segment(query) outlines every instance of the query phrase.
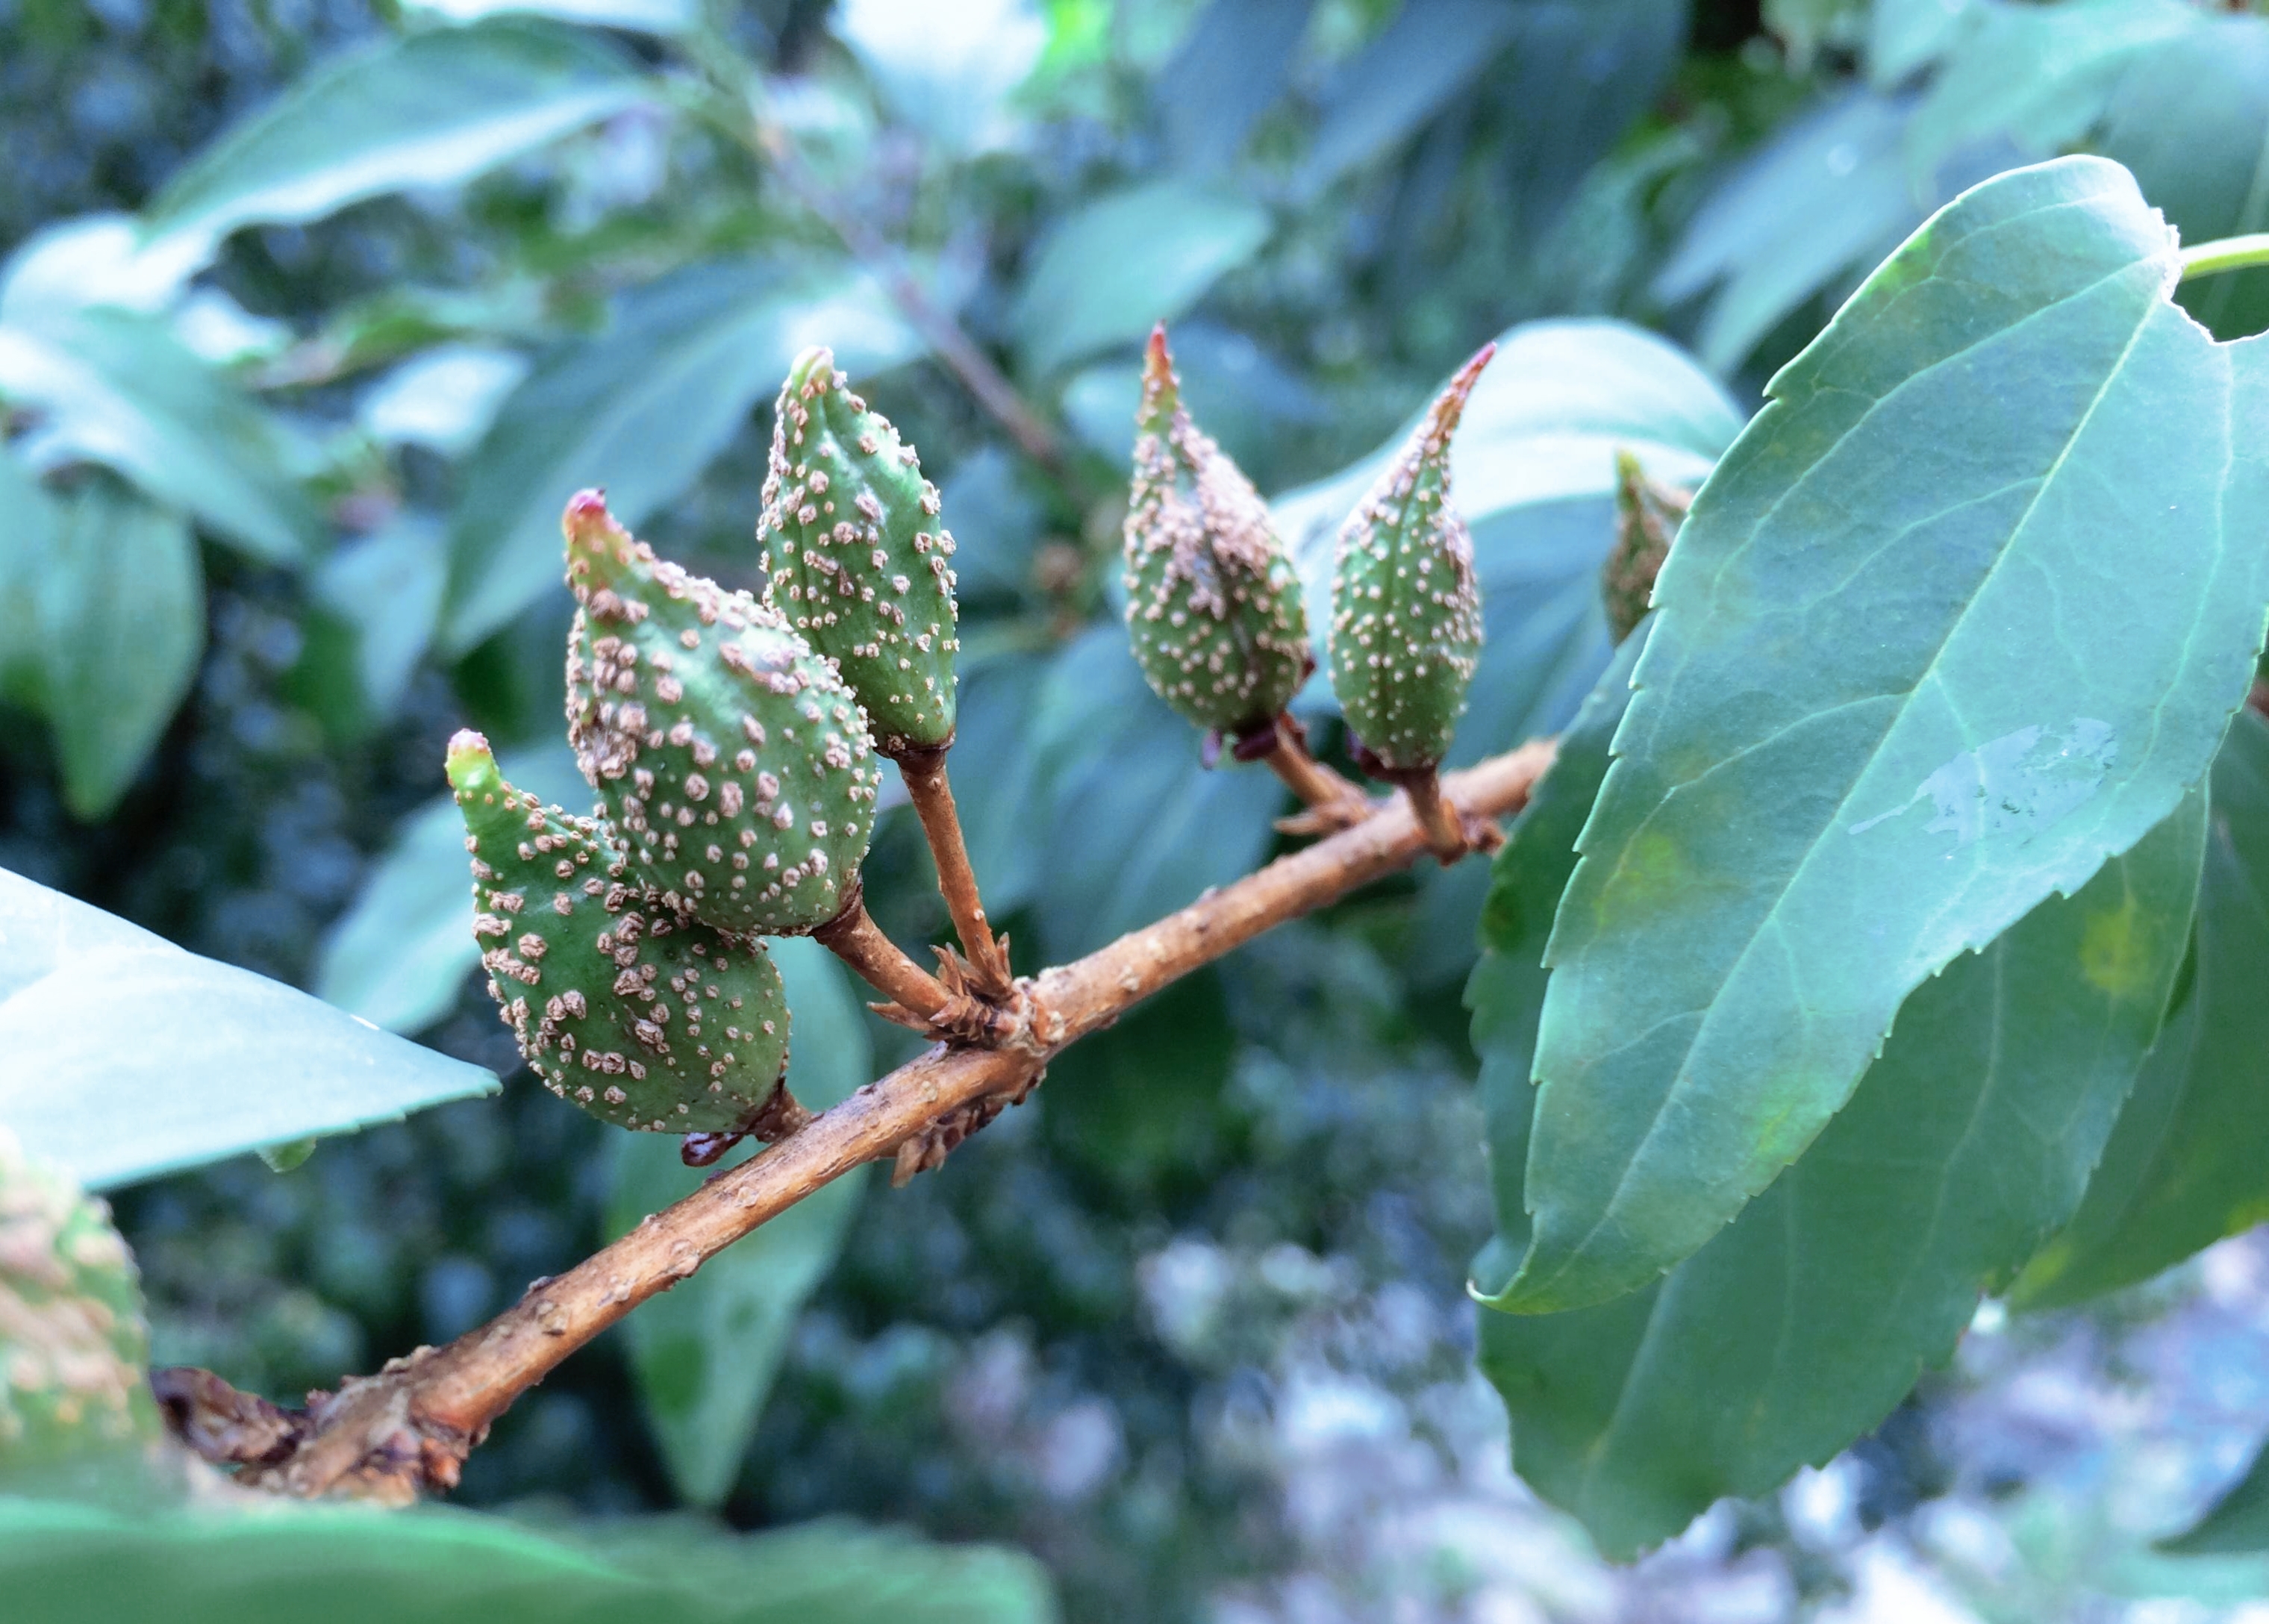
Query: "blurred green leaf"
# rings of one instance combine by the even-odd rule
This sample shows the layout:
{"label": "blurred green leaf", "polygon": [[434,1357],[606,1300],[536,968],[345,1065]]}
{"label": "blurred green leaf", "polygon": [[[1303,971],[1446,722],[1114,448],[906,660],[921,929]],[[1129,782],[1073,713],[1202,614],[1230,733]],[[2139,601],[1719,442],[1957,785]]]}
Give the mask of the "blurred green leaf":
{"label": "blurred green leaf", "polygon": [[1337,178],[1407,137],[1478,78],[1520,26],[1526,5],[1499,0],[1406,0],[1376,37],[1336,71],[1322,92],[1322,117],[1299,173],[1295,189],[1304,198],[1317,197]]}
{"label": "blurred green leaf", "polygon": [[354,629],[357,673],[363,699],[375,717],[389,717],[398,705],[430,643],[439,616],[447,569],[444,534],[438,520],[427,513],[404,509],[377,531],[343,544],[321,565],[314,580],[316,600]]}
{"label": "blurred green leaf", "polygon": [[1172,59],[1151,82],[1152,100],[1177,166],[1194,173],[1219,169],[1234,160],[1256,122],[1282,97],[1290,82],[1295,53],[1306,32],[1316,0],[1210,0],[1193,24]]}
{"label": "blurred green leaf", "polygon": [[[645,1411],[679,1497],[691,1505],[714,1509],[730,1494],[802,1306],[830,1271],[846,1238],[868,1180],[861,1169],[827,1185],[709,1260],[697,1273],[644,1304],[627,1324],[632,1363]],[[861,996],[841,964],[809,938],[778,938],[766,943],[785,982],[791,1018],[789,1086],[803,1106],[818,1112],[839,1103],[875,1074]],[[623,1133],[611,1135],[606,1227],[611,1239],[698,1187],[714,1170],[684,1167],[674,1134]],[[732,1166],[763,1150],[753,1146],[721,1164]]]}
{"label": "blurred green leaf", "polygon": [[842,0],[832,18],[835,32],[858,57],[894,112],[946,151],[963,155],[983,151],[1011,137],[1012,128],[1001,115],[1003,103],[1038,64],[1048,42],[1048,28],[1029,0],[959,0],[950,7],[927,0]]}
{"label": "blurred green leaf", "polygon": [[0,869],[0,1048],[10,1059],[0,1076],[0,1118],[33,1154],[58,1163],[89,1187],[109,1187],[304,1137],[346,1132],[438,1104],[496,1090],[491,1074],[395,1037],[286,985],[186,951],[104,912]]}
{"label": "blurred green leaf", "polygon": [[2079,141],[2100,116],[2117,81],[2140,51],[2206,25],[2206,11],[2177,0],[2068,0],[2058,4],[1997,4],[1980,6],[1977,25],[1961,31],[1939,74],[1914,109],[1905,138],[1907,170],[1918,192],[1928,193],[1945,165],[1969,146],[2006,141],[2021,161],[2047,158]]}
{"label": "blurred green leaf", "polygon": [[[1850,1104],[1808,1151],[1723,1230],[1662,1280],[1604,1305],[1552,1315],[1483,1315],[1480,1362],[1511,1411],[1517,1470],[1543,1495],[1578,1515],[1606,1552],[1621,1559],[1672,1536],[1722,1495],[1759,1495],[1877,1425],[1904,1397],[1922,1365],[1944,1358],[1973,1315],[1980,1291],[1997,1288],[2073,1207],[2154,1031],[2186,940],[2205,826],[2197,795],[2069,899],[2053,898],[1977,955],[1962,956],[1915,993]],[[1500,1235],[1475,1268],[1482,1291],[1501,1283],[1526,1246],[1525,1170],[1535,1091],[1529,1081],[1556,884],[1565,877],[1628,681],[1612,672],[1504,855],[1485,919],[1493,952],[1471,984]]]}
{"label": "blurred green leaf", "polygon": [[1038,654],[1011,650],[972,661],[965,655],[960,670],[952,783],[970,860],[989,912],[998,922],[1031,899],[1042,874],[1041,853],[1031,825],[1040,756],[1033,742],[1032,723],[1041,702],[1048,661]]}
{"label": "blurred green leaf", "polygon": [[50,560],[35,581],[44,706],[54,732],[66,805],[80,820],[99,821],[117,805],[193,683],[205,639],[205,602],[197,549],[184,520],[105,477],[85,482],[63,506]]}
{"label": "blurred green leaf", "polygon": [[1236,1041],[1219,973],[1208,966],[1139,1005],[1109,1030],[1083,1039],[1051,1063],[1046,1083],[1038,1096],[1051,1138],[1083,1164],[1090,1173],[1153,1207],[1167,1185],[1208,1177],[1225,1146],[1223,1100],[1235,1067]]}
{"label": "blurred green leaf", "polygon": [[2030,1264],[2011,1296],[2021,1307],[2056,1307],[2144,1280],[2211,1244],[2269,1218],[2269,1001],[2260,995],[2269,971],[2269,724],[2249,709],[2239,713],[2215,763],[2211,781],[2211,822],[2191,956],[2163,1031],[2133,1090],[2075,1218]]}
{"label": "blurred green leaf", "polygon": [[1674,305],[1714,288],[1696,336],[1704,362],[1721,373],[1733,372],[1764,336],[1804,303],[1882,256],[1920,221],[1924,212],[1909,181],[1901,148],[1910,109],[1901,100],[1856,90],[1783,128],[1712,194],[1694,216],[1652,288],[1656,297]]}
{"label": "blurred green leaf", "polygon": [[1268,210],[1252,201],[1180,181],[1158,181],[1088,201],[1053,226],[1038,247],[1009,319],[1024,362],[1032,373],[1044,374],[1109,347],[1142,337],[1157,321],[1177,317],[1200,299],[1221,275],[1250,259],[1268,239],[1271,227]]}
{"label": "blurred green leaf", "polygon": [[231,232],[251,223],[305,223],[387,191],[457,185],[524,152],[639,103],[650,93],[633,63],[596,35],[532,19],[500,19],[415,33],[340,57],[299,79],[279,98],[207,147],[152,199],[143,218],[152,238],[196,243],[208,256]]}
{"label": "blurred green leaf", "polygon": [[668,37],[688,32],[701,21],[700,0],[405,0],[405,9],[462,23],[492,17],[530,16],[548,18],[564,22],[622,29]]}
{"label": "blurred green leaf", "polygon": [[[2222,18],[2145,54],[2121,78],[2108,111],[2096,150],[2128,166],[2148,201],[2162,210],[2187,243],[2269,229],[2269,187],[2263,183],[2262,158],[2269,144],[2269,19],[2256,16]],[[2214,276],[2179,290],[2177,299],[2221,338],[2238,337],[2269,326],[2269,271],[2250,270]]]}
{"label": "blurred green leaf", "polygon": [[[471,927],[474,910],[462,816],[447,791],[403,820],[391,844],[323,944],[314,975],[315,992],[326,1001],[376,1027],[407,1034],[428,1028],[453,1008],[465,979],[479,961]],[[580,814],[595,801],[564,742],[505,754],[499,764],[508,782]]]}
{"label": "blurred green leaf", "polygon": [[[1538,1068],[1541,1089],[1528,1192],[1536,1229],[1507,1304],[1530,1312],[1580,1307],[1637,1288],[1698,1248],[1794,1159],[1851,1096],[1908,993],[1972,944],[1992,941],[2052,892],[2065,895],[2165,819],[2203,775],[2248,686],[2261,639],[2263,466],[2243,427],[2269,403],[2264,351],[2221,349],[2164,297],[2174,275],[2169,234],[2117,165],[2078,157],[2008,173],[1970,190],[1910,240],[1774,384],[1773,395],[1700,492],[1655,588],[1656,616],[1634,704],[1556,928]],[[2136,535],[2182,567],[2136,567]],[[2109,666],[2089,650],[2093,639],[2116,639],[2121,658]]]}
{"label": "blurred green leaf", "polygon": [[42,459],[80,458],[110,467],[159,500],[184,509],[217,534],[264,563],[292,563],[302,557],[321,528],[321,519],[294,483],[295,464],[306,457],[277,420],[154,321],[117,310],[48,310],[27,323],[0,322],[0,397],[42,414],[37,440]]}
{"label": "blurred green leaf", "polygon": [[869,281],[840,266],[792,274],[759,262],[715,262],[692,266],[625,297],[610,327],[595,337],[567,342],[544,358],[506,402],[464,468],[462,492],[452,521],[450,572],[441,642],[446,652],[461,654],[561,581],[560,516],[568,498],[583,486],[603,486],[617,518],[633,528],[683,492],[778,388],[797,351],[826,343],[854,377],[894,366],[918,352],[918,342]]}
{"label": "blurred green leaf", "polygon": [[133,1514],[54,1502],[0,1497],[0,1593],[9,1597],[9,1624],[114,1624],[163,1619],[168,1624],[295,1624],[313,1617],[335,1624],[1047,1624],[1057,1616],[1046,1576],[1031,1559],[1001,1547],[940,1546],[845,1523],[818,1523],[762,1535],[736,1535],[691,1518],[527,1524],[437,1506],[401,1511],[273,1501],[249,1510],[225,1505]]}
{"label": "blurred green leaf", "polygon": [[1940,59],[1955,42],[1964,27],[1978,18],[1984,8],[1979,0],[1874,0],[1868,9],[1866,53],[1867,78],[1877,90],[1891,90]]}
{"label": "blurred green leaf", "polygon": [[2157,1549],[2176,1555],[2215,1555],[2269,1551],[2269,1446],[2258,1451],[2243,1473],[2190,1529],[2158,1543]]}
{"label": "blurred green leaf", "polygon": [[1090,627],[1061,653],[1046,678],[1029,738],[1040,765],[1025,835],[1038,846],[1045,881],[1033,899],[1049,960],[1074,957],[1194,901],[1202,891],[1248,873],[1266,851],[1283,792],[1267,769],[1224,761],[1212,772],[1201,765],[1201,734],[1149,690],[1127,646],[1124,628],[1114,622]]}
{"label": "blurred green leaf", "polygon": [[33,473],[5,442],[0,442],[0,513],[7,516],[0,525],[0,578],[21,595],[17,603],[0,616],[0,701],[12,701],[37,710],[44,705],[44,684],[40,673],[44,653],[39,605],[42,579],[53,569],[62,523],[56,506]]}

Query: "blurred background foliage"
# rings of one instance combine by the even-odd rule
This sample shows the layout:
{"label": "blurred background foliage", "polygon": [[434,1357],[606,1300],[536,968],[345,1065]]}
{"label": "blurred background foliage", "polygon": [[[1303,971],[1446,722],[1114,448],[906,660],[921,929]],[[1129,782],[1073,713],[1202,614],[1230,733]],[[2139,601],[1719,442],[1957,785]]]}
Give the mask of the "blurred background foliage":
{"label": "blurred background foliage", "polygon": [[[590,483],[663,551],[748,586],[772,392],[796,348],[824,341],[921,450],[959,541],[965,646],[958,781],[979,873],[1026,967],[1085,950],[1265,859],[1278,788],[1257,771],[1202,772],[1194,736],[1143,689],[1116,626],[1116,556],[1141,336],[1168,318],[1193,409],[1278,505],[1312,587],[1376,448],[1481,341],[1507,336],[1460,443],[1460,491],[1480,547],[1490,643],[1461,758],[1562,726],[1608,657],[1595,581],[1612,526],[1612,452],[1690,483],[1860,275],[1945,198],[1998,169],[2081,147],[2121,158],[2190,240],[2269,226],[2269,19],[2185,0],[0,0],[0,864],[508,1075],[517,1057],[471,980],[458,833],[440,792],[441,742],[462,724],[487,730],[528,786],[580,801],[560,734],[557,513]],[[1702,1618],[1698,1561],[1760,1619],[1866,1591],[1870,1577],[1805,1532],[1822,1492],[1869,1530],[1973,1487],[1926,1396],[1793,1502],[1729,1513],[1650,1580],[1609,1581],[1504,1478],[1502,1413],[1472,1372],[1464,1266],[1489,1226],[1460,990],[1483,869],[1388,883],[1231,957],[1063,1059],[1038,1097],[906,1191],[839,1190],[525,1397],[469,1463],[461,1501],[617,1510],[706,1505],[752,1529],[837,1513],[1018,1544],[1046,1561],[1074,1619],[1380,1617],[1610,1618],[1650,1584]],[[160,1362],[199,1363],[280,1399],[471,1326],[679,1188],[667,1146],[623,1145],[520,1076],[503,1093],[329,1144],[289,1176],[248,1159],[124,1192],[120,1214],[146,1273]],[[801,1092],[834,1098],[906,1052],[817,954],[795,977]],[[885,819],[867,890],[902,941],[943,933],[918,830]],[[2226,336],[2269,325],[2269,272],[2186,287],[2193,313]],[[2058,1585],[2102,1554],[2066,1528],[2018,1563]],[[2009,1503],[2023,1465],[1979,1491]],[[1328,743],[1330,697],[1302,700]]]}

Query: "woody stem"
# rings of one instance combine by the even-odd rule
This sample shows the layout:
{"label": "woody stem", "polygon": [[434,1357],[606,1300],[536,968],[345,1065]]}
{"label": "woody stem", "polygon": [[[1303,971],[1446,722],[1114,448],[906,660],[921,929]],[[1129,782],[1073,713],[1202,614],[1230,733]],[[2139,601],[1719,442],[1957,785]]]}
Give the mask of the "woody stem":
{"label": "woody stem", "polygon": [[1455,809],[1444,799],[1437,770],[1425,768],[1398,775],[1397,779],[1410,801],[1414,816],[1431,853],[1445,865],[1455,862],[1472,849]]}
{"label": "woody stem", "polygon": [[1014,983],[1006,955],[992,932],[967,853],[948,774],[946,747],[905,749],[895,757],[935,861],[940,890],[972,970],[972,986],[982,996],[996,1000],[1009,997]]}
{"label": "woody stem", "polygon": [[813,938],[848,964],[862,978],[912,1014],[928,1021],[940,1015],[954,999],[949,989],[906,955],[876,923],[863,904],[863,893],[855,890],[851,901],[833,920],[812,931]]}
{"label": "woody stem", "polygon": [[1368,811],[1367,799],[1357,786],[1317,759],[1307,749],[1303,732],[1282,714],[1274,722],[1274,742],[1260,757],[1304,804],[1316,808],[1334,808],[1347,802]]}

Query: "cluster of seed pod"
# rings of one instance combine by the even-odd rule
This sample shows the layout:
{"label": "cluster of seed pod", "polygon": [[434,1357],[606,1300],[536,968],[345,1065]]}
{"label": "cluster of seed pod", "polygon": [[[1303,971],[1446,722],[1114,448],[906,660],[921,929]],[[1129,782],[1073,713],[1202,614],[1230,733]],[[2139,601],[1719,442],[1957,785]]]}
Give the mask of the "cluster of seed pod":
{"label": "cluster of seed pod", "polygon": [[850,391],[827,351],[799,356],[782,392],[761,534],[769,567],[765,597],[731,591],[660,557],[618,524],[595,491],[573,498],[564,517],[566,580],[577,602],[565,664],[568,737],[597,800],[593,817],[574,816],[506,783],[484,738],[463,731],[450,742],[447,770],[466,824],[477,905],[474,928],[491,993],[530,1067],[554,1092],[617,1126],[716,1139],[777,1118],[789,1048],[789,1011],[763,936],[819,934],[865,918],[858,885],[883,781],[877,749],[941,751],[953,736],[955,628],[951,537],[937,521],[939,499],[893,427]]}
{"label": "cluster of seed pod", "polygon": [[[1321,810],[1339,792],[1303,753],[1286,760],[1298,730],[1283,711],[1313,667],[1298,579],[1254,488],[1183,407],[1162,327],[1152,334],[1145,370],[1124,550],[1127,624],[1134,654],[1153,690],[1194,723],[1238,740],[1242,755],[1264,756]],[[1353,757],[1367,774],[1409,788],[1437,851],[1446,859],[1466,849],[1469,839],[1440,815],[1434,779],[1466,705],[1482,642],[1481,603],[1469,533],[1449,498],[1450,439],[1493,344],[1482,351],[1451,380],[1344,525],[1337,543],[1329,639],[1330,677],[1351,734]]]}

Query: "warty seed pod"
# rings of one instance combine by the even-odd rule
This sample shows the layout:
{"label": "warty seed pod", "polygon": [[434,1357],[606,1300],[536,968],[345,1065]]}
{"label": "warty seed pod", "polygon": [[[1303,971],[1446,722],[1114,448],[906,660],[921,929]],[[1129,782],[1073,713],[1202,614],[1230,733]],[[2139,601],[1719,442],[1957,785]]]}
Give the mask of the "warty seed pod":
{"label": "warty seed pod", "polygon": [[103,1202],[81,1192],[64,1173],[31,1158],[11,1132],[0,1126],[0,1470],[48,1466],[100,1447],[153,1444],[163,1432],[147,1380],[148,1335],[136,1266]]}
{"label": "warty seed pod", "polygon": [[830,661],[814,653],[772,607],[660,559],[616,524],[596,491],[573,499],[565,515],[568,579],[580,604],[571,634],[567,666],[568,734],[609,822],[624,843],[633,879],[677,912],[723,930],[778,934],[803,934],[833,919],[850,900],[869,839],[882,777],[862,710]]}
{"label": "warty seed pod", "polygon": [[1132,648],[1147,682],[1172,708],[1199,726],[1233,735],[1271,725],[1313,668],[1300,583],[1255,488],[1212,439],[1198,429],[1182,404],[1162,324],[1153,331],[1147,351],[1124,544],[1127,618]]}
{"label": "warty seed pod", "polygon": [[760,529],[769,577],[767,597],[817,652],[831,659],[864,706],[878,747],[887,755],[950,744],[956,724],[955,656],[958,650],[952,538],[941,521],[939,492],[922,476],[913,447],[902,442],[894,425],[850,390],[829,349],[815,347],[798,356],[779,396]]}
{"label": "warty seed pod", "polygon": [[1331,680],[1349,727],[1377,767],[1393,774],[1432,770],[1448,752],[1483,643],[1481,603],[1470,534],[1450,500],[1450,442],[1475,380],[1496,350],[1493,343],[1474,357],[1452,379],[1341,530],[1335,564],[1330,646]]}
{"label": "warty seed pod", "polygon": [[491,991],[529,1066],[555,1094],[621,1127],[684,1133],[735,1131],[766,1103],[787,1070],[790,1021],[780,976],[762,944],[678,919],[630,882],[625,863],[594,821],[572,816],[507,784],[481,734],[462,730],[449,743],[447,771],[466,824],[476,901],[475,931]]}

